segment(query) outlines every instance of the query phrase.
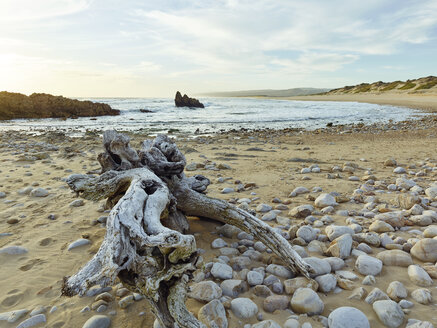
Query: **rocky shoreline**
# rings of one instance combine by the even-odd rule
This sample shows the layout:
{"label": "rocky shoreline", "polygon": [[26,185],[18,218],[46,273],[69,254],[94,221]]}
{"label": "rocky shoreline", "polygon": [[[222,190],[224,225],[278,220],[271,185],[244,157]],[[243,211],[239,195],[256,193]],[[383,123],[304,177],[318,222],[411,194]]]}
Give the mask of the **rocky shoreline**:
{"label": "rocky shoreline", "polygon": [[41,93],[34,93],[28,96],[18,93],[13,93],[4,91],[0,93],[0,120],[22,119],[31,118],[67,118],[88,117],[110,115],[120,115],[119,111],[111,108],[108,104],[96,103],[89,101],[81,101],[73,99]]}
{"label": "rocky shoreline", "polygon": [[[231,227],[190,217],[191,230],[203,259],[195,273],[186,307],[209,326],[214,321],[218,327],[271,328],[343,327],[354,322],[357,327],[432,327],[436,321],[437,280],[437,160],[436,156],[437,130],[435,116],[414,121],[369,125],[335,126],[313,131],[290,130],[236,131],[194,138],[178,136],[178,145],[187,158],[186,175],[203,174],[212,181],[209,194],[249,211],[277,229],[315,271],[312,281],[292,274],[271,251],[248,234]],[[96,252],[105,232],[106,213],[102,203],[79,200],[66,188],[65,177],[73,173],[98,174],[97,154],[102,146],[98,133],[88,133],[79,138],[70,138],[61,133],[48,133],[32,137],[25,133],[1,131],[0,154],[1,167],[0,196],[0,258],[3,264],[0,274],[0,287],[4,292],[0,299],[0,325],[7,327],[96,327],[159,327],[145,300],[120,285],[102,288],[97,286],[84,297],[65,298],[60,296],[61,278],[74,272]],[[131,133],[133,146],[145,138],[139,133]]]}

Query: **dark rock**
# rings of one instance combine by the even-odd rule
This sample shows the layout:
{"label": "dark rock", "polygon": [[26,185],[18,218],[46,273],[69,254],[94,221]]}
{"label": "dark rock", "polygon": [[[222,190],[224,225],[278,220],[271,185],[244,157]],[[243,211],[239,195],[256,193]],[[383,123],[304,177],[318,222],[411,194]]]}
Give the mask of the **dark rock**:
{"label": "dark rock", "polygon": [[188,97],[185,93],[183,97],[179,91],[178,90],[175,96],[175,103],[176,107],[187,107],[204,108],[204,105],[197,100],[198,99]]}
{"label": "dark rock", "polygon": [[153,113],[153,111],[151,110],[144,109],[140,109],[140,112],[145,113]]}
{"label": "dark rock", "polygon": [[108,115],[119,115],[119,111],[111,108],[108,104],[98,103],[94,103],[90,101],[82,101],[66,98],[62,96],[57,96],[41,93],[34,93],[28,96],[18,93],[12,93],[4,91],[0,93],[0,120],[5,120],[21,118],[66,118],[89,117]]}

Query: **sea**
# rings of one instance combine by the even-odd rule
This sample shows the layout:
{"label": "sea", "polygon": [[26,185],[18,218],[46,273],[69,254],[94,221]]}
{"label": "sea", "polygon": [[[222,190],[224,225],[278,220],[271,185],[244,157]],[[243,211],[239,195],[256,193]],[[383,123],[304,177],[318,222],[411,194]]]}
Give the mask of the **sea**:
{"label": "sea", "polygon": [[88,131],[100,132],[107,129],[114,129],[120,131],[136,131],[151,135],[162,133],[181,135],[202,135],[228,131],[234,129],[277,129],[294,128],[312,130],[323,127],[330,123],[335,125],[357,123],[371,124],[376,123],[386,123],[419,118],[426,114],[420,111],[403,107],[353,102],[276,100],[272,99],[248,98],[224,98],[199,98],[206,108],[176,108],[172,98],[76,98],[80,100],[87,100],[109,104],[112,108],[121,110],[121,116],[82,117],[75,119],[19,119],[0,122],[0,130],[13,130],[26,131],[32,133],[40,133],[48,131],[61,131],[72,136],[79,136]]}

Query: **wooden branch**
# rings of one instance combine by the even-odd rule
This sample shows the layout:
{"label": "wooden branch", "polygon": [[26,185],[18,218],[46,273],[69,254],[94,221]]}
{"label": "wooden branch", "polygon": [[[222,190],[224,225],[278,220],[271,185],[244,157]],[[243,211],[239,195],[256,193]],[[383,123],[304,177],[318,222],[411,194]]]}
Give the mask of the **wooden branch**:
{"label": "wooden branch", "polygon": [[95,200],[107,198],[111,209],[107,222],[107,231],[101,247],[93,258],[73,276],[65,278],[62,290],[63,295],[84,294],[94,283],[104,286],[114,283],[117,276],[127,288],[144,296],[152,306],[152,310],[163,327],[170,328],[207,328],[185,308],[186,286],[197,261],[196,243],[193,236],[182,234],[189,229],[186,215],[192,215],[214,219],[224,223],[232,224],[249,233],[262,242],[280,257],[291,270],[309,278],[309,268],[286,240],[267,224],[246,212],[222,200],[210,198],[203,194],[211,181],[200,175],[188,178],[182,173],[186,162],[185,158],[173,142],[166,136],[159,136],[153,141],[148,140],[143,142],[141,151],[137,152],[129,146],[129,138],[113,131],[106,131],[104,135],[104,152],[98,156],[102,167],[102,173],[99,177],[77,174],[71,176],[66,180],[71,189],[86,199]]}

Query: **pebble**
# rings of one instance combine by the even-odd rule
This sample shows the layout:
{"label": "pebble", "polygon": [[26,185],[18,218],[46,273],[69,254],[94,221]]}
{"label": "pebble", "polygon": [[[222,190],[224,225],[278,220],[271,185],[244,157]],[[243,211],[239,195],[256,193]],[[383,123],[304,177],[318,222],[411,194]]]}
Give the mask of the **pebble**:
{"label": "pebble", "polygon": [[267,266],[266,271],[267,272],[276,276],[287,279],[294,277],[294,274],[287,268],[281,265],[273,264],[271,264]]}
{"label": "pebble", "polygon": [[315,257],[307,257],[302,260],[305,262],[312,268],[314,272],[314,273],[310,275],[314,277],[321,275],[326,274],[331,272],[331,268],[330,264],[326,260]]}
{"label": "pebble", "polygon": [[337,203],[334,196],[331,195],[326,193],[322,193],[316,198],[314,202],[316,207],[321,208],[323,208],[329,206],[336,206],[337,204]]}
{"label": "pebble", "polygon": [[230,280],[225,280],[221,283],[220,287],[222,291],[223,295],[235,298],[236,297],[241,293],[245,293],[248,289],[248,285],[245,281],[237,279],[228,279]]}
{"label": "pebble", "polygon": [[388,250],[378,253],[376,257],[382,261],[384,265],[391,266],[396,266],[407,267],[413,263],[412,259],[410,254],[401,250]]}
{"label": "pebble", "polygon": [[40,324],[41,323],[45,323],[46,321],[46,316],[43,314],[38,314],[34,316],[33,316],[22,322],[16,327],[19,328],[26,328],[35,326]]}
{"label": "pebble", "polygon": [[411,281],[417,285],[423,287],[427,287],[432,286],[433,282],[429,275],[424,269],[417,265],[410,265],[408,268],[408,275]]}
{"label": "pebble", "polygon": [[44,197],[48,196],[49,192],[45,189],[39,187],[39,188],[34,189],[30,192],[30,196],[35,197]]}
{"label": "pebble", "polygon": [[424,238],[416,243],[411,249],[410,253],[416,258],[422,261],[427,262],[436,262],[437,260],[437,239],[431,238]]}
{"label": "pebble", "polygon": [[233,269],[229,265],[222,263],[217,263],[219,262],[215,263],[211,269],[211,274],[212,274],[214,278],[224,280],[228,279],[232,279],[233,275]]}
{"label": "pebble", "polygon": [[6,246],[1,248],[0,249],[0,254],[15,255],[19,255],[27,253],[29,251],[25,248],[20,246]]}
{"label": "pebble", "polygon": [[394,281],[389,284],[389,285],[387,289],[387,295],[393,300],[397,302],[398,302],[402,299],[405,299],[408,295],[408,293],[406,289],[402,283],[398,281]]}
{"label": "pebble", "polygon": [[327,274],[316,277],[315,279],[319,285],[319,291],[326,293],[327,293],[334,290],[337,284],[337,278],[332,274]]}
{"label": "pebble", "polygon": [[379,274],[381,271],[383,266],[383,262],[380,260],[376,258],[366,255],[360,255],[357,259],[355,265],[355,267],[358,271],[359,272],[364,275],[371,275],[375,276]]}
{"label": "pebble", "polygon": [[81,327],[84,328],[106,328],[110,327],[111,323],[111,319],[109,317],[102,315],[94,315],[94,316],[87,320],[83,326]]}
{"label": "pebble", "polygon": [[411,293],[411,297],[417,302],[424,305],[429,304],[432,300],[432,296],[430,291],[426,289],[416,289]]}
{"label": "pebble", "polygon": [[118,304],[120,308],[124,309],[128,307],[129,306],[134,303],[134,299],[133,295],[130,295],[126,296],[120,300],[119,300]]}
{"label": "pebble", "polygon": [[317,230],[314,229],[310,226],[309,226],[306,225],[299,228],[296,233],[296,236],[301,238],[305,240],[308,243],[316,239],[317,237]]}
{"label": "pebble", "polygon": [[299,320],[298,322],[297,320],[293,318],[288,318],[290,319],[287,319],[283,326],[285,328],[300,328]]}
{"label": "pebble", "polygon": [[310,215],[314,211],[314,207],[310,205],[301,205],[293,208],[289,211],[289,215],[292,217],[299,218],[304,218]]}
{"label": "pebble", "polygon": [[251,326],[251,328],[281,328],[281,326],[276,322],[272,320],[264,320],[262,321],[257,323]]}
{"label": "pebble", "polygon": [[249,319],[254,316],[258,313],[258,308],[257,306],[251,299],[247,298],[236,298],[231,301],[231,310],[234,314],[236,316],[240,319]]}
{"label": "pebble", "polygon": [[223,188],[221,192],[223,194],[227,194],[235,192],[234,188],[228,187],[224,188]]}
{"label": "pebble", "polygon": [[272,210],[272,206],[271,206],[267,204],[260,204],[256,207],[256,211],[259,212],[264,213],[268,212]]}
{"label": "pebble", "polygon": [[294,293],[292,298],[290,302],[292,310],[298,313],[305,313],[310,316],[312,315],[321,314],[324,308],[324,304],[323,302],[315,291],[309,288],[298,288]]}
{"label": "pebble", "polygon": [[212,301],[214,299],[219,299],[222,295],[222,290],[217,284],[212,281],[201,281],[203,282],[196,283],[191,286],[188,296],[195,299],[199,301],[208,302]]}
{"label": "pebble", "polygon": [[370,324],[367,318],[364,313],[357,309],[353,307],[344,306],[346,307],[340,307],[331,312],[328,318],[328,324],[329,328],[370,328]]}
{"label": "pebble", "polygon": [[395,302],[391,300],[381,300],[373,303],[373,308],[379,319],[386,327],[392,328],[396,328],[402,325],[404,321],[404,314],[401,307]]}
{"label": "pebble", "polygon": [[198,319],[209,327],[220,328],[228,328],[228,321],[226,315],[226,311],[222,303],[218,299],[214,299],[199,309],[198,315]]}
{"label": "pebble", "polygon": [[328,237],[330,241],[332,241],[337,238],[345,234],[347,234],[354,235],[355,233],[353,229],[347,226],[340,226],[330,225],[325,228],[325,232]]}
{"label": "pebble", "polygon": [[246,278],[249,285],[252,286],[260,285],[262,284],[264,279],[262,274],[256,271],[249,271]]}
{"label": "pebble", "polygon": [[90,240],[81,238],[83,239],[79,239],[73,242],[69,245],[67,250],[69,251],[79,247],[82,246],[87,245],[91,243]]}
{"label": "pebble", "polygon": [[290,302],[290,300],[288,296],[282,295],[272,295],[264,299],[263,304],[263,309],[267,312],[272,313],[277,310],[283,310],[287,309]]}
{"label": "pebble", "polygon": [[6,321],[10,323],[14,323],[29,312],[29,310],[25,309],[19,309],[21,310],[17,310],[1,313],[0,314],[0,321]]}

